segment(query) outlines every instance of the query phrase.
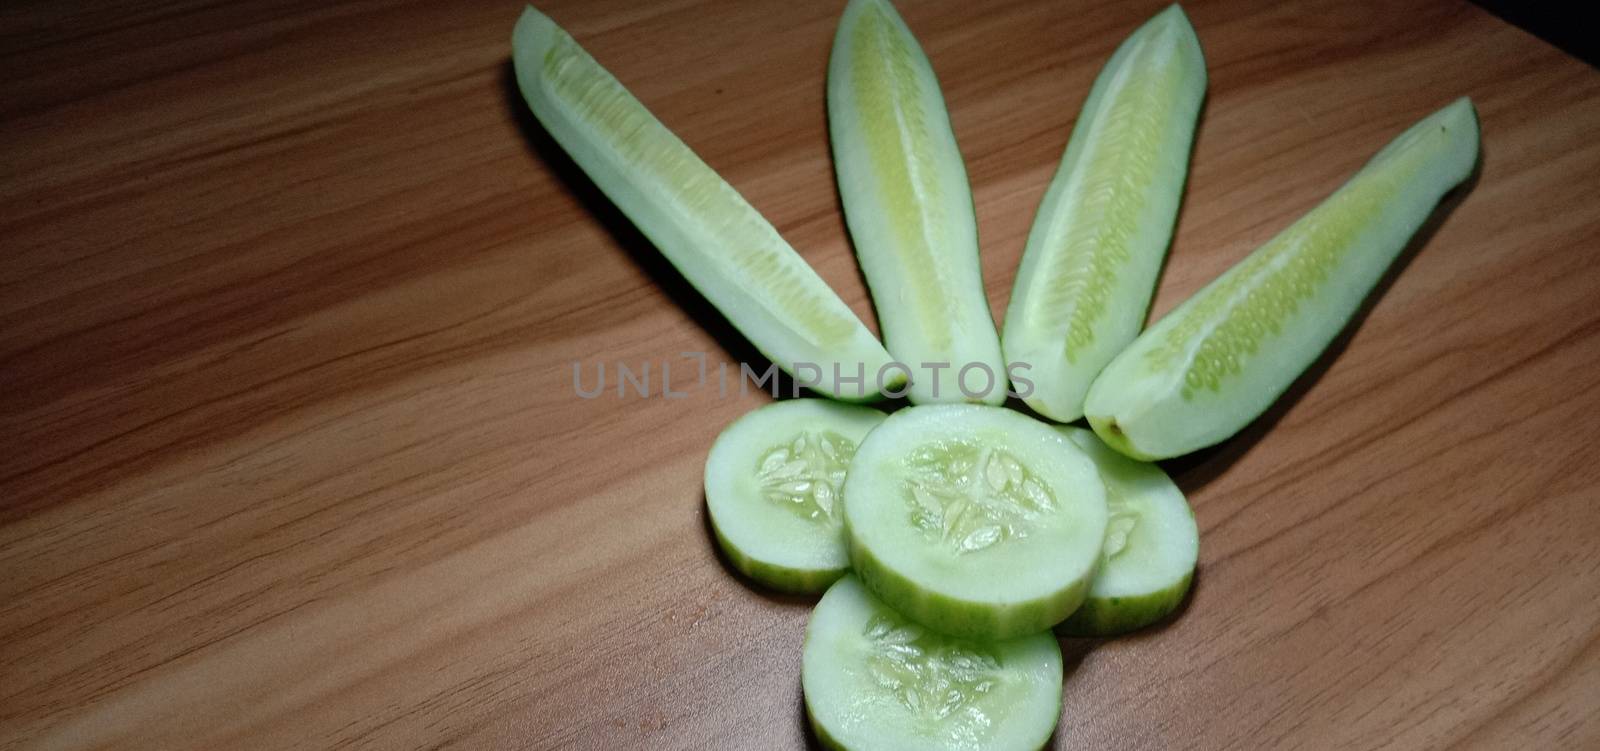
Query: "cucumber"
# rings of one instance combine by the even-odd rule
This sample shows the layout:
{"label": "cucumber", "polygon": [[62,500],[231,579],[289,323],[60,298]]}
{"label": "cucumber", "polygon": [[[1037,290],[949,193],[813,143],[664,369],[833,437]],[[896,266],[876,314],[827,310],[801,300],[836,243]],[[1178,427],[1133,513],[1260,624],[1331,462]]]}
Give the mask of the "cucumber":
{"label": "cucumber", "polygon": [[1464,97],[1419,122],[1391,142],[1329,198],[1172,311],[1115,358],[1094,381],[1084,407],[1094,431],[1115,449],[1133,458],[1156,459],[1184,454],[1226,440],[1262,413],[1334,339],[1445,193],[1469,177],[1479,153],[1479,128],[1472,103]]}
{"label": "cucumber", "polygon": [[[743,335],[774,363],[821,393],[838,398],[870,398],[883,389],[895,389],[906,380],[902,370],[889,367],[889,355],[862,322],[759,213],[656,118],[559,26],[531,7],[523,12],[512,37],[514,66],[520,90],[536,117],[570,156],[663,254]],[[801,369],[816,369],[802,380]]]}
{"label": "cucumber", "polygon": [[808,717],[820,740],[829,748],[863,751],[1020,750],[1041,748],[1052,734],[1060,712],[1064,668],[1059,643],[1047,632],[1001,642],[968,641],[941,635],[910,622],[875,598],[854,576],[845,576],[830,588],[817,605],[807,625],[802,661],[802,689]]}
{"label": "cucumber", "polygon": [[1007,363],[1028,363],[1035,388],[1023,400],[1039,414],[1064,423],[1083,417],[1083,401],[1093,379],[1141,330],[1172,234],[1185,181],[1191,145],[1206,84],[1205,62],[1196,34],[1182,10],[1175,4],[1148,21],[1122,43],[1096,79],[1073,130],[1067,150],[1037,212],[1021,262],[1004,323],[1003,348]]}
{"label": "cucumber", "polygon": [[820,592],[849,571],[849,561],[842,530],[841,492],[847,469],[861,441],[887,417],[882,411],[812,398],[772,403],[748,413],[729,425],[714,443],[707,458],[704,483],[708,512],[717,541],[733,567],[752,579],[777,590],[793,592]]}
{"label": "cucumber", "polygon": [[1044,630],[1066,618],[1081,603],[1098,562],[1107,524],[1106,492],[1093,463],[1079,447],[1047,425],[1009,409],[979,405],[929,405],[900,410],[864,439],[849,469],[844,488],[846,530],[852,565],[867,587],[896,610],[937,631],[966,638],[1006,639]]}
{"label": "cucumber", "polygon": [[1007,394],[1007,378],[997,333],[982,283],[974,208],[967,177],[936,76],[919,45],[891,4],[885,0],[851,0],[841,17],[829,61],[827,105],[835,168],[847,224],[891,354],[919,374],[911,378],[909,398],[913,403],[973,401],[999,405]]}
{"label": "cucumber", "polygon": [[1101,563],[1084,602],[1057,630],[1066,634],[1082,636],[1108,636],[1131,631],[1159,621],[1178,607],[1188,592],[1199,555],[1198,526],[1182,492],[1159,466],[1125,457],[1104,444],[1091,430],[1063,425],[1057,429],[1085,451],[1095,463],[1106,486],[1109,518]]}

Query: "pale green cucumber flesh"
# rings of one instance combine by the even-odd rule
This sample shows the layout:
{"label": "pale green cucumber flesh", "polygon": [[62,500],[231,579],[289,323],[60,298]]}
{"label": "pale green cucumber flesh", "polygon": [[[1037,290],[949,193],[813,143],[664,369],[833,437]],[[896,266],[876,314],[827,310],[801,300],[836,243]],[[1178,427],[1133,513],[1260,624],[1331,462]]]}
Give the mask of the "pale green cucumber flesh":
{"label": "pale green cucumber flesh", "polygon": [[[790,373],[802,378],[820,392],[842,398],[870,398],[877,392],[879,372],[890,375],[885,388],[895,389],[904,376],[897,369],[884,370],[889,354],[854,313],[751,205],[668,129],[564,30],[530,7],[517,22],[512,40],[514,65],[519,87],[532,111],[563,149],[705,297],[766,356]],[[865,376],[859,389],[852,384],[837,388],[832,376],[836,365],[844,377]],[[825,376],[812,379],[811,365]]]}
{"label": "pale green cucumber flesh", "polygon": [[997,751],[1038,749],[1047,742],[1059,717],[1063,675],[1060,644],[1047,632],[999,642],[965,640],[937,634],[903,617],[870,593],[854,576],[845,576],[830,588],[817,605],[807,626],[802,663],[802,687],[808,717],[824,746],[855,751]]}
{"label": "pale green cucumber flesh", "polygon": [[1187,173],[1189,153],[1206,82],[1205,64],[1198,40],[1184,13],[1174,4],[1140,27],[1117,50],[1097,78],[1075,124],[1067,150],[1037,212],[1023,256],[1004,323],[1003,348],[1007,363],[1027,363],[1034,388],[1023,400],[1037,412],[1061,423],[1082,418],[1084,397],[1097,373],[1140,332],[1171,237]]}
{"label": "pale green cucumber flesh", "polygon": [[1264,412],[1337,336],[1445,193],[1470,176],[1479,151],[1477,118],[1469,100],[1461,99],[1417,123],[1384,148],[1338,191],[1148,329],[1106,367],[1091,386],[1084,408],[1090,424],[1107,443],[1132,457],[1151,459],[1178,456],[1225,440]]}
{"label": "pale green cucumber flesh", "polygon": [[1065,425],[1058,429],[1091,456],[1107,489],[1109,519],[1101,563],[1082,606],[1057,628],[1059,632],[1075,635],[1106,636],[1128,632],[1157,622],[1178,608],[1187,594],[1198,559],[1199,545],[1198,526],[1182,492],[1159,466],[1127,458],[1101,442],[1092,431]]}
{"label": "pale green cucumber flesh", "polygon": [[1106,491],[1091,460],[1071,441],[1048,426],[1012,410],[980,405],[925,405],[899,411],[874,430],[858,448],[845,482],[845,523],[852,565],[867,587],[901,613],[936,630],[965,638],[1008,639],[1046,629],[1064,619],[1081,603],[1099,560],[1107,522]]}
{"label": "pale green cucumber flesh", "polygon": [[713,444],[705,466],[705,492],[708,512],[718,544],[733,567],[753,580],[777,590],[793,592],[821,592],[850,569],[843,531],[842,485],[858,444],[887,416],[873,409],[817,399],[798,399],[769,404],[744,415],[727,427]]}
{"label": "pale green cucumber flesh", "polygon": [[890,353],[915,371],[908,396],[914,403],[947,402],[1002,403],[1007,390],[1007,375],[979,267],[976,221],[969,183],[935,74],[911,32],[887,0],[852,0],[843,13],[831,54],[828,76],[828,112],[835,167],[850,234],[873,299]]}

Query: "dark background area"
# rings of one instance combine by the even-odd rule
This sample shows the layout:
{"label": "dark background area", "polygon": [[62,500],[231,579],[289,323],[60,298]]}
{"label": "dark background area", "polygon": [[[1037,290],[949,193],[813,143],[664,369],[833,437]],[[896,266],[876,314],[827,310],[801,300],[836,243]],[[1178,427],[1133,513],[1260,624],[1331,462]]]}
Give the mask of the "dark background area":
{"label": "dark background area", "polygon": [[1574,2],[1519,2],[1515,0],[1474,0],[1476,4],[1497,16],[1541,38],[1593,66],[1600,67],[1600,42],[1592,31],[1592,25],[1584,22],[1582,8],[1592,8],[1589,4]]}

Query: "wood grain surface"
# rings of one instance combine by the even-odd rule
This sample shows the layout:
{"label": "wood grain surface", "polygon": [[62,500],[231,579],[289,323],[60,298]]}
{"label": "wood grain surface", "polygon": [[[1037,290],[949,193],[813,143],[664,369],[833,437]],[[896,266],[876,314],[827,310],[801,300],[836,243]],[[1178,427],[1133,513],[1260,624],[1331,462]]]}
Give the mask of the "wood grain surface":
{"label": "wood grain surface", "polygon": [[[807,746],[797,672],[809,600],[768,596],[741,583],[719,562],[704,525],[701,462],[719,428],[770,397],[685,383],[701,351],[714,367],[755,356],[557,151],[514,94],[507,59],[517,2],[56,2],[12,0],[0,8],[0,736],[3,748],[408,748],[783,749]],[[1068,669],[1057,748],[1600,748],[1600,73],[1465,3],[1203,0],[1186,5],[1204,45],[1212,77],[1181,223],[1155,308],[1162,313],[1320,200],[1402,127],[1463,93],[1478,102],[1486,147],[1476,187],[1449,202],[1358,325],[1267,417],[1224,446],[1170,464],[1202,525],[1201,567],[1193,597],[1175,621],[1127,639],[1063,641]],[[839,2],[552,0],[543,6],[754,203],[867,321],[873,319],[839,213],[826,142],[823,77]],[[903,0],[902,10],[940,73],[975,192],[991,306],[1002,313],[1028,225],[1092,78],[1121,37],[1161,6],[1152,2]],[[574,395],[573,365],[669,364],[680,399]]]}

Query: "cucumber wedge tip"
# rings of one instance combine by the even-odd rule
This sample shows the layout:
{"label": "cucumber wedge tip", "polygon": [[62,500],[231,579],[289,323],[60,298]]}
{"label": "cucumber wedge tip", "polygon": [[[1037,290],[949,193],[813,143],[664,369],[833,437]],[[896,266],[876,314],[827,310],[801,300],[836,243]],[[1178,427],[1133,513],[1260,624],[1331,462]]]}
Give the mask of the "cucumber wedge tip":
{"label": "cucumber wedge tip", "polygon": [[1040,205],[1028,237],[1004,323],[1002,345],[1008,363],[1027,363],[1035,386],[1024,401],[1038,413],[1063,423],[1083,417],[1083,403],[1093,378],[1139,334],[1171,239],[1185,182],[1196,123],[1206,86],[1205,62],[1197,36],[1182,10],[1175,4],[1146,22],[1120,45],[1097,77],[1074,127],[1064,157]]}

